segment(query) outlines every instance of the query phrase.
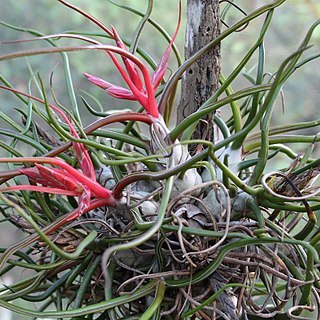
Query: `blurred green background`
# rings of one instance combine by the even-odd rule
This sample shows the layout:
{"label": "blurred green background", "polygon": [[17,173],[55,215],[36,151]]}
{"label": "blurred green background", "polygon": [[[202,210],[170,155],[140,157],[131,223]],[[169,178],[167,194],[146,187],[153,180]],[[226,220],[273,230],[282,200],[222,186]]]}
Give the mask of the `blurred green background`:
{"label": "blurred green background", "polygon": [[[74,30],[90,32],[101,32],[96,26],[82,16],[64,6],[57,1],[49,0],[0,0],[0,20],[19,27],[39,30],[47,35],[66,32]],[[318,0],[288,0],[285,4],[276,10],[271,27],[266,39],[266,72],[273,73],[284,58],[296,50],[310,25],[320,18],[320,5]],[[284,87],[285,107],[284,113],[279,98],[273,121],[274,125],[320,119],[319,105],[320,97],[320,61],[316,60],[297,71]],[[101,77],[115,84],[121,83],[110,60],[101,52],[79,52],[68,54],[78,102],[80,106],[84,124],[89,123],[93,118],[83,106],[79,97],[85,90],[99,99],[105,110],[116,109],[131,106],[127,103],[123,103],[108,96],[100,89],[88,83],[82,73],[87,72]],[[53,71],[53,88],[60,102],[66,106],[70,105],[65,85],[62,60],[59,54],[44,55],[1,62],[1,74],[6,78],[19,90],[28,91],[28,83],[33,73],[40,72],[45,85],[48,89],[50,75]],[[122,38],[130,40],[140,20],[137,16],[112,4],[106,0],[70,0],[70,2],[86,10],[109,26],[115,26]],[[222,43],[221,61],[223,74],[227,76],[250,48],[260,31],[262,20],[257,20],[240,32],[236,33]],[[173,34],[176,25],[178,1],[166,0],[155,0],[152,18],[164,27],[169,34]],[[166,47],[167,43],[153,26],[147,25],[139,44],[158,62]],[[0,107],[2,112],[15,119],[19,119],[21,115],[12,108],[23,108],[22,104],[12,94],[0,91]],[[0,44],[1,55],[20,50],[27,50],[49,46],[44,40],[35,42]],[[0,24],[1,41],[32,38],[29,34],[13,30]],[[260,0],[237,0],[234,2],[245,11],[250,12],[266,3]],[[146,11],[147,1],[139,0],[116,1],[116,3],[131,6],[137,10]],[[21,235],[10,232],[9,225],[7,232],[1,231],[1,248],[6,246]],[[304,53],[305,56],[320,52],[320,34],[318,29],[311,42],[315,45]],[[185,19],[185,0],[183,0],[183,21],[177,41],[177,45],[183,54]],[[244,15],[236,9],[231,8],[225,21],[230,26]],[[241,75],[234,84],[234,90],[249,86],[249,82]],[[17,315],[12,316],[0,310],[0,319],[7,320],[27,319]],[[255,59],[247,64],[247,74],[255,75]],[[82,43],[77,40],[60,40],[58,45],[78,45]],[[176,60],[172,58],[168,73],[177,67]],[[318,134],[318,129],[304,131],[309,134]],[[7,127],[6,123],[0,118],[0,128]],[[38,96],[37,89],[32,85],[32,92]],[[110,40],[99,38],[100,41],[110,44]],[[227,117],[228,113],[223,110],[222,116]],[[0,156],[6,156],[1,149]],[[300,146],[295,146],[297,152]],[[23,274],[17,276],[23,278]]]}

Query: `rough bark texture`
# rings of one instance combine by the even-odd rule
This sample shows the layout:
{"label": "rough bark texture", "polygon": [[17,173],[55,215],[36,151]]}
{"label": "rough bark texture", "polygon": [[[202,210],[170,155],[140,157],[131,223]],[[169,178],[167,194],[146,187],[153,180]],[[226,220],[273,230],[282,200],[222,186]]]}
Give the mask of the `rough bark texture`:
{"label": "rough bark texture", "polygon": [[[217,88],[219,84],[220,64],[220,46],[214,46],[186,71],[182,79],[181,98],[179,106],[177,120],[179,124],[182,120],[187,116],[195,112],[212,94]],[[185,59],[187,59],[212,40],[216,38],[220,33],[219,0],[187,0],[187,24],[185,40]],[[207,139],[211,140],[213,132],[212,128],[213,120],[213,114],[199,123],[194,133],[193,138]]]}

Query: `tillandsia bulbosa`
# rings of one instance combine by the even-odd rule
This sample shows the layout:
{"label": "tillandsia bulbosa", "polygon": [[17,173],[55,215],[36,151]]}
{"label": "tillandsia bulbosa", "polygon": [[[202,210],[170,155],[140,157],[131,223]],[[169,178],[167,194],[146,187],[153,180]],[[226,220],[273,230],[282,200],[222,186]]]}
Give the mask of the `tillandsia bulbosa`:
{"label": "tillandsia bulbosa", "polygon": [[[272,1],[248,13],[235,1],[217,1],[216,6],[220,8],[221,32],[183,62],[176,41],[183,16],[183,2],[177,1],[177,24],[172,36],[151,17],[155,4],[149,0],[145,13],[110,0],[109,7],[140,19],[131,40],[121,37],[120,26],[110,27],[87,11],[64,0],[57,1],[94,25],[95,32],[74,31],[45,35],[36,30],[19,27],[1,21],[3,27],[29,34],[31,38],[2,42],[3,46],[23,43],[27,46],[37,40],[49,44],[41,48],[3,54],[0,58],[1,63],[24,57],[61,54],[66,79],[68,102],[58,96],[51,73],[48,91],[42,76],[33,72],[31,63],[27,61],[31,76],[26,91],[0,74],[0,91],[16,96],[20,104],[17,113],[22,114],[22,124],[11,115],[12,110],[1,110],[0,117],[6,127],[1,127],[0,132],[5,138],[0,145],[6,156],[1,155],[0,190],[2,225],[9,223],[27,235],[17,242],[1,249],[0,276],[11,276],[15,281],[0,288],[0,306],[28,317],[86,319],[299,319],[310,312],[312,319],[320,319],[319,272],[319,228],[317,220],[320,193],[315,181],[319,174],[319,163],[314,148],[320,139],[318,135],[289,134],[303,128],[319,128],[319,120],[272,127],[276,98],[283,95],[284,84],[296,70],[319,57],[319,53],[307,55],[313,35],[320,22],[316,22],[310,27],[298,48],[279,64],[271,77],[265,59],[265,38],[278,8],[285,4],[285,0]],[[218,87],[194,113],[186,114],[182,122],[172,125],[178,104],[176,96],[178,85],[188,76],[194,76],[190,70],[210,49],[221,44],[230,37],[250,30],[253,21],[261,24],[260,31],[252,45],[227,78],[221,73]],[[95,86],[102,88],[112,99],[117,110],[104,107],[106,95],[99,96],[86,92],[80,96],[84,109],[95,119],[88,124],[76,98],[78,90],[71,78],[70,58],[77,50],[87,55],[99,52],[103,57],[98,69],[89,64],[83,73],[73,66],[73,73],[84,74],[88,91]],[[147,27],[153,28],[160,37],[147,43],[167,42],[158,64],[140,43]],[[193,139],[193,133],[199,122],[205,122],[214,134],[210,139]],[[290,158],[287,165],[276,170],[268,170],[279,155]],[[233,83],[243,75],[251,83],[235,91]],[[228,18],[234,10],[242,14],[238,21],[229,26]],[[113,66],[124,85],[117,85],[112,73],[105,71]],[[203,6],[188,1],[188,9],[193,8],[195,18]],[[255,60],[254,75],[248,73],[245,68],[250,60]],[[299,142],[304,151],[297,154],[288,145]],[[118,110],[119,99],[125,101],[126,110]],[[18,273],[28,270],[26,278],[16,280]],[[24,307],[11,302],[18,299],[26,301]],[[67,46],[60,45],[65,38],[69,41]],[[229,106],[232,113],[229,119],[226,110]],[[206,119],[212,114],[213,123]]]}

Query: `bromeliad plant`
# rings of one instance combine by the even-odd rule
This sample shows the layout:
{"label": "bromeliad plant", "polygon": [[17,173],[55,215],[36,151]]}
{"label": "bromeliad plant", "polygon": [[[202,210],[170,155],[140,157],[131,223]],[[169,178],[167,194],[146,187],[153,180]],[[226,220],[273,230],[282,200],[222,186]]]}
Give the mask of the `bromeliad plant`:
{"label": "bromeliad plant", "polygon": [[[6,141],[0,143],[7,156],[0,159],[9,168],[0,172],[2,223],[11,223],[28,236],[6,248],[1,248],[0,274],[15,276],[18,272],[29,270],[28,276],[0,289],[0,306],[26,316],[48,318],[97,319],[255,319],[259,318],[288,319],[298,318],[301,312],[312,312],[311,319],[320,319],[319,272],[319,228],[316,217],[319,206],[319,189],[310,186],[320,172],[319,160],[312,158],[313,148],[319,141],[319,136],[283,135],[303,127],[318,127],[319,121],[270,128],[274,103],[286,80],[300,67],[319,56],[302,57],[319,22],[313,25],[297,50],[286,58],[268,81],[264,76],[264,38],[268,30],[274,10],[286,1],[278,0],[261,7],[222,32],[220,36],[182,64],[174,43],[180,24],[180,8],[177,28],[172,38],[150,17],[152,0],[145,15],[127,7],[121,7],[143,17],[133,39],[129,50],[114,28],[109,28],[90,14],[63,0],[58,1],[77,12],[100,28],[116,45],[104,44],[82,33],[44,35],[34,30],[20,29],[37,37],[23,41],[40,40],[49,42],[53,47],[2,55],[0,61],[21,57],[60,52],[63,58],[66,74],[70,75],[67,52],[85,50],[100,50],[108,55],[127,86],[123,87],[86,72],[86,78],[115,98],[139,102],[141,112],[96,112],[83,97],[84,106],[98,119],[84,128],[76,100],[71,101],[72,111],[60,104],[51,87],[54,104],[50,103],[41,78],[32,77],[40,96],[18,90],[1,75],[1,90],[14,93],[20,99],[25,128],[3,113],[0,118],[13,128],[0,130]],[[254,20],[266,14],[258,39],[228,78],[220,78],[221,86],[201,107],[173,129],[169,130],[170,115],[174,113],[174,96],[181,77],[186,70],[209,49]],[[156,67],[149,55],[139,49],[138,40],[144,26],[149,21],[168,41],[168,47]],[[215,113],[214,141],[190,140],[196,124],[209,113]],[[246,75],[251,82],[249,87],[233,92],[231,85],[257,50],[258,60],[256,79]],[[267,165],[281,153],[292,159],[287,168],[267,173]],[[174,47],[179,67],[166,81],[165,76],[170,54]],[[91,43],[83,46],[59,47],[59,40],[66,37]],[[296,154],[286,145],[293,142],[307,143],[304,154]],[[233,116],[229,120],[218,115],[229,105]],[[69,97],[75,96],[71,78],[67,76]],[[187,146],[202,145],[192,157]],[[10,303],[18,299],[25,301],[25,307]],[[227,4],[222,11],[223,18],[231,6]],[[149,127],[149,134],[138,124],[143,123]],[[136,51],[142,53],[143,62],[136,56]],[[18,142],[27,148],[16,149]],[[18,29],[2,22],[6,27]]]}

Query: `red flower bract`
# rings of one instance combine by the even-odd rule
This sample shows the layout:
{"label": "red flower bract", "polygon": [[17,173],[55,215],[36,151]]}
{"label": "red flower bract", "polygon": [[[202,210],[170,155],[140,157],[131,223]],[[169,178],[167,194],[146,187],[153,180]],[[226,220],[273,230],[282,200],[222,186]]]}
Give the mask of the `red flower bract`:
{"label": "red flower bract", "polygon": [[116,98],[128,100],[136,100],[141,104],[148,114],[157,119],[159,118],[159,112],[155,97],[156,90],[163,79],[165,73],[168,65],[169,58],[173,43],[177,35],[180,24],[180,19],[181,15],[179,14],[178,24],[175,32],[169,44],[156,69],[151,76],[150,76],[146,66],[140,63],[140,72],[135,62],[137,58],[130,54],[125,45],[114,28],[112,28],[112,33],[116,43],[117,47],[127,52],[128,54],[125,55],[120,53],[122,59],[123,65],[119,62],[114,53],[110,50],[106,50],[111,59],[129,88],[127,89],[113,84],[89,73],[84,73],[88,80],[106,91],[110,95]]}
{"label": "red flower bract", "polygon": [[[27,190],[61,195],[74,196],[79,198],[79,206],[74,216],[70,220],[86,212],[90,205],[92,198],[103,198],[105,206],[115,206],[116,202],[111,191],[101,185],[97,182],[94,168],[90,157],[83,143],[72,142],[81,171],[76,169],[61,159],[56,157],[52,158],[48,157],[28,157],[6,158],[0,158],[0,162],[13,163],[11,162],[34,163],[34,167],[19,169],[20,173],[25,175],[33,182],[42,185],[18,185],[0,188],[2,192],[6,191]],[[58,107],[50,105],[65,121],[68,125],[71,133],[75,138],[79,138],[79,136],[68,118]],[[55,167],[47,167],[42,164],[49,164]]]}

